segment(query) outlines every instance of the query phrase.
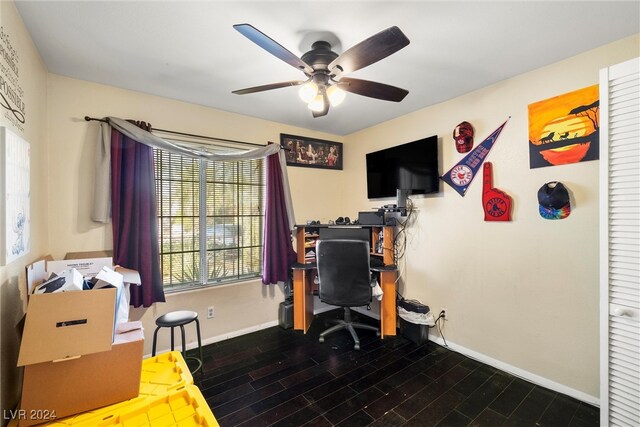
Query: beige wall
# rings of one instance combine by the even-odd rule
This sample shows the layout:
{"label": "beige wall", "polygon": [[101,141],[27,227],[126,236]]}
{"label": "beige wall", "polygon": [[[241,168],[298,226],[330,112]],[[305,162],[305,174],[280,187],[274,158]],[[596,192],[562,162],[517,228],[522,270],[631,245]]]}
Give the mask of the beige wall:
{"label": "beige wall", "polygon": [[[111,226],[91,222],[90,215],[92,184],[92,166],[99,127],[97,122],[86,123],[82,117],[88,115],[94,117],[114,116],[144,120],[159,128],[257,143],[278,142],[280,133],[287,133],[337,141],[343,141],[339,136],[311,131],[185,103],[50,74],[48,78],[48,142],[51,148],[49,200],[50,212],[48,228],[51,254],[61,258],[66,252],[112,248]],[[282,289],[275,287],[264,287],[257,281],[170,295],[166,304],[159,304],[147,310],[137,309],[132,311],[132,318],[144,320],[146,341],[145,352],[150,353],[155,318],[160,314],[180,308],[198,310],[204,339],[219,339],[237,331],[249,329],[277,320],[277,305],[283,300]],[[343,172],[303,168],[288,168],[297,221],[302,222],[309,218],[331,218],[337,210],[332,199],[337,194],[339,200]],[[159,348],[168,348],[168,334],[164,330],[159,339]],[[206,307],[215,306],[215,319],[206,319]],[[191,334],[189,341],[195,340],[195,335]]]}
{"label": "beige wall", "polygon": [[[481,200],[482,175],[476,178],[463,198],[447,185],[442,183],[443,192],[438,195],[413,197],[417,208],[415,224],[408,228],[408,247],[402,274],[401,291],[405,297],[418,299],[436,311],[446,306],[449,318],[443,331],[449,342],[594,397],[599,396],[598,291],[598,161],[529,170],[527,104],[598,83],[598,69],[638,56],[639,38],[635,36],[508,80],[348,136],[345,145],[345,163],[354,166],[344,171],[344,211],[356,212],[376,204],[366,199],[365,153],[437,134],[442,155],[441,174],[463,157],[455,150],[451,134],[457,124],[466,119],[476,128],[476,145],[512,115],[488,158],[494,166],[494,186],[507,192],[514,200],[513,221],[508,223],[484,222]],[[553,180],[562,181],[573,194],[572,213],[567,219],[560,221],[543,220],[537,213],[537,191],[544,183]],[[379,205],[390,202],[375,201]]]}
{"label": "beige wall", "polygon": [[[454,151],[450,135],[456,124],[465,119],[474,124],[478,143],[508,117],[512,117],[489,157],[494,165],[494,184],[515,198],[514,222],[504,224],[483,222],[480,201],[480,179],[475,181],[464,199],[447,186],[440,195],[414,198],[418,209],[415,223],[408,231],[408,250],[400,289],[406,297],[419,299],[434,308],[448,307],[450,319],[443,330],[447,339],[461,348],[476,352],[590,396],[598,396],[598,233],[598,162],[529,170],[526,138],[527,104],[596,83],[599,69],[638,55],[639,37],[635,36],[343,138],[171,100],[72,79],[46,73],[12,2],[0,2],[1,23],[21,52],[21,81],[26,93],[28,120],[23,135],[31,144],[32,233],[31,254],[0,270],[2,337],[2,409],[12,407],[17,399],[17,339],[13,327],[22,312],[18,289],[24,282],[24,265],[47,252],[59,258],[67,252],[111,248],[111,227],[89,221],[92,181],[91,166],[98,126],[81,119],[86,115],[97,117],[109,115],[145,120],[158,127],[253,142],[278,141],[280,132],[345,142],[345,170],[341,172],[289,167],[297,220],[318,219],[325,221],[340,215],[352,215],[383,202],[366,200],[364,153],[434,134],[440,134],[443,172],[462,157]],[[146,353],[150,351],[153,320],[162,313],[179,308],[195,309],[201,314],[204,339],[215,340],[275,322],[283,291],[253,282],[169,295],[167,302],[146,310],[134,309],[131,317],[142,319],[146,327]],[[562,180],[574,194],[573,214],[564,221],[543,221],[537,214],[536,191],[545,181]],[[216,318],[206,320],[206,306],[215,305]],[[164,333],[159,348],[166,347],[168,341]],[[9,125],[3,115],[0,125]]]}
{"label": "beige wall", "polygon": [[18,124],[22,130],[10,121],[11,113],[4,108],[0,108],[0,126],[5,126],[30,143],[31,163],[30,188],[31,194],[30,253],[5,266],[0,266],[0,403],[0,409],[5,410],[14,407],[19,397],[19,372],[16,366],[19,342],[15,326],[23,314],[20,292],[25,283],[24,266],[48,251],[47,221],[47,201],[48,147],[46,143],[45,120],[46,71],[13,3],[2,1],[0,5],[0,22],[3,32],[9,36],[11,44],[18,53],[18,84],[24,90],[25,114],[25,124]]}

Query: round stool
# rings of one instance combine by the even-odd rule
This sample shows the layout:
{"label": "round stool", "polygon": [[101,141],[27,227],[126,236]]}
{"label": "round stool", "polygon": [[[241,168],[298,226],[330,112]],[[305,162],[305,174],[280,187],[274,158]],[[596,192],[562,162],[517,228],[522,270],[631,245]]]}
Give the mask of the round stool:
{"label": "round stool", "polygon": [[[200,327],[197,312],[184,310],[182,311],[175,311],[167,313],[157,318],[155,322],[157,326],[154,332],[152,352],[152,356],[156,356],[156,350],[157,334],[160,328],[167,327],[171,328],[171,350],[174,351],[174,327],[180,327],[182,339],[182,354],[186,363],[187,359],[196,360],[198,363],[196,367],[192,372],[193,374],[202,368],[203,361],[203,357],[201,341]],[[196,321],[196,326],[199,354],[199,359],[196,357],[187,357],[186,352],[186,345],[184,325],[191,323],[191,322]]]}

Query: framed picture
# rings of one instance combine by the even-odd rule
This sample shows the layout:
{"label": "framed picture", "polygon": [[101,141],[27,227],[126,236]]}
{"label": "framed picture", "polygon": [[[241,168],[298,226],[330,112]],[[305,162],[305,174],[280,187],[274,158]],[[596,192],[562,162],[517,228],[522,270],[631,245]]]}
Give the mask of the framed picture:
{"label": "framed picture", "polygon": [[30,144],[5,127],[0,127],[0,196],[3,200],[0,204],[0,265],[6,265],[20,257],[29,253],[30,249]]}
{"label": "framed picture", "polygon": [[530,169],[551,166],[570,164],[599,159],[599,85],[593,85],[588,87],[540,101],[528,105]]}
{"label": "framed picture", "polygon": [[305,167],[330,169],[339,170],[343,170],[343,145],[342,143],[286,134],[281,134],[280,139],[281,146],[286,149],[287,165]]}

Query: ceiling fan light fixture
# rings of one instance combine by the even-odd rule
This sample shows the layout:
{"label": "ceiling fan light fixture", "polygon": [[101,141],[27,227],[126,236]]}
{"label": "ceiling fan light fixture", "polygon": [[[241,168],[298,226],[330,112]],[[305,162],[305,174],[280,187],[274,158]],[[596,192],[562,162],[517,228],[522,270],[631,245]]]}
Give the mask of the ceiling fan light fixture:
{"label": "ceiling fan light fixture", "polygon": [[330,104],[335,107],[341,104],[344,100],[346,96],[346,92],[338,87],[332,84],[327,90],[327,94]]}
{"label": "ceiling fan light fixture", "polygon": [[313,100],[309,103],[308,104],[308,108],[312,111],[319,112],[323,111],[324,107],[324,99],[322,95],[323,94],[317,94]]}
{"label": "ceiling fan light fixture", "polygon": [[408,94],[407,90],[381,83],[342,76],[378,62],[408,45],[410,41],[398,27],[393,26],[377,33],[339,54],[333,51],[330,43],[324,40],[315,41],[309,50],[300,58],[250,24],[245,23],[232,26],[244,36],[272,55],[304,73],[307,79],[269,84],[233,91],[232,93],[241,95],[294,86],[299,87],[299,95],[313,113],[314,118],[326,116],[331,106],[338,106],[346,96],[344,89],[335,86],[339,84],[349,92],[359,95],[388,101],[399,102]]}
{"label": "ceiling fan light fixture", "polygon": [[317,97],[318,93],[318,85],[312,81],[311,81],[301,86],[298,93],[300,98],[306,103],[312,102]]}

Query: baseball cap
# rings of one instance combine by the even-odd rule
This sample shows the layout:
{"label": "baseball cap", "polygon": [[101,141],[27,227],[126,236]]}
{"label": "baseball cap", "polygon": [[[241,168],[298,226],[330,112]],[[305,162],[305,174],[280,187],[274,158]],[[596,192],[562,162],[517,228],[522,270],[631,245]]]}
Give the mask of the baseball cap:
{"label": "baseball cap", "polygon": [[472,126],[468,121],[464,121],[457,125],[453,132],[453,136],[455,143],[456,148],[459,153],[464,153],[470,151],[473,146],[474,131]]}
{"label": "baseball cap", "polygon": [[569,192],[561,182],[553,181],[544,184],[538,191],[539,212],[540,216],[546,219],[563,219],[569,216],[571,211]]}

